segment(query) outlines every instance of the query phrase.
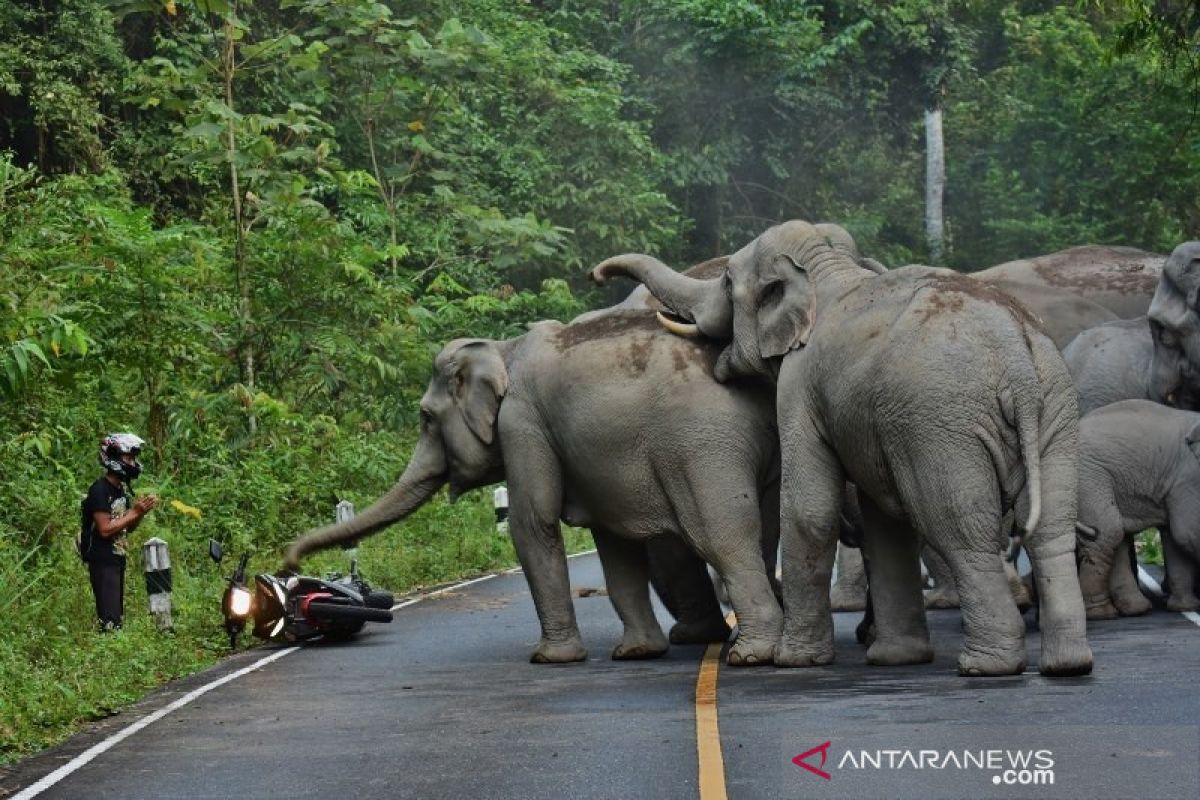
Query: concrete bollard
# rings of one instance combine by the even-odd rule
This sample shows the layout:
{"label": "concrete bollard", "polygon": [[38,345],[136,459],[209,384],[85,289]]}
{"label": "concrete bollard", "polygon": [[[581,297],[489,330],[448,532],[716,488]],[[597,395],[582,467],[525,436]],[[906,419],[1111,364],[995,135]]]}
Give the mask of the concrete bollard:
{"label": "concrete bollard", "polygon": [[159,630],[169,630],[173,628],[171,601],[172,581],[168,542],[154,536],[143,544],[143,559],[147,592],[150,612]]}
{"label": "concrete bollard", "polygon": [[[335,523],[339,524],[351,520],[355,515],[355,508],[352,502],[345,500],[340,500],[335,507]],[[355,562],[357,553],[358,540],[342,544],[342,549],[348,552],[353,562]]]}
{"label": "concrete bollard", "polygon": [[508,516],[509,508],[507,487],[501,486],[495,489],[493,495],[493,499],[496,521],[496,532],[503,534],[508,534],[509,530]]}

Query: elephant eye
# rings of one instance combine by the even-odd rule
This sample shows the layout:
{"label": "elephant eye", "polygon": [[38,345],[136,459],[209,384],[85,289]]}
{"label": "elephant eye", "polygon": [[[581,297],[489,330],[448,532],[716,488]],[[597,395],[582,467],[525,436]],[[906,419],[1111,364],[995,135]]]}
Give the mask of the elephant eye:
{"label": "elephant eye", "polygon": [[1152,326],[1155,340],[1162,346],[1168,348],[1176,348],[1178,345],[1178,340],[1173,331],[1166,328],[1160,323],[1156,321],[1152,323]]}
{"label": "elephant eye", "polygon": [[783,281],[773,281],[761,289],[759,296],[759,307],[765,307],[775,305],[783,298],[785,287]]}
{"label": "elephant eye", "polygon": [[423,427],[433,426],[434,421],[434,417],[431,411],[426,408],[420,408],[420,419]]}

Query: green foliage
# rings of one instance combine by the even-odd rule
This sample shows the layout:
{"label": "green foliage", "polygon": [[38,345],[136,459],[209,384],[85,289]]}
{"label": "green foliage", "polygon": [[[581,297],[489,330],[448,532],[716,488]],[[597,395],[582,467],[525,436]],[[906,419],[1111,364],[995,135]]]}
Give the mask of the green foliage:
{"label": "green foliage", "polygon": [[1135,548],[1139,561],[1153,565],[1160,565],[1164,563],[1160,532],[1156,529],[1152,528],[1137,534],[1134,541]]}
{"label": "green foliage", "polygon": [[[574,317],[595,298],[582,292],[585,267],[615,253],[643,250],[684,264],[735,250],[772,223],[795,217],[844,223],[870,254],[892,265],[924,260],[922,110],[939,104],[945,113],[948,177],[946,209],[954,266],[969,269],[1095,240],[1165,250],[1200,233],[1200,143],[1195,128],[1195,3],[1091,3],[1086,17],[1056,3],[958,0],[751,2],[747,0],[559,0],[531,4],[499,0],[51,0],[0,5],[0,456],[9,469],[0,488],[0,565],[10,626],[0,637],[0,681],[20,699],[0,710],[1,758],[44,744],[164,680],[219,656],[219,576],[203,555],[209,536],[271,570],[287,540],[324,519],[340,497],[364,504],[383,493],[404,467],[433,353],[455,336],[517,336],[533,320]],[[166,503],[138,533],[171,540],[178,561],[177,634],[165,639],[148,628],[136,574],[130,581],[130,628],[118,637],[93,636],[87,584],[71,548],[80,494],[94,476],[96,438],[114,429],[138,430],[151,442],[144,490],[201,510],[197,520]],[[512,562],[511,543],[493,534],[487,497],[474,493],[452,508],[440,500],[361,546],[367,575],[397,590]],[[135,666],[125,683],[96,678],[110,658]],[[341,554],[324,554],[315,565],[340,569]]]}

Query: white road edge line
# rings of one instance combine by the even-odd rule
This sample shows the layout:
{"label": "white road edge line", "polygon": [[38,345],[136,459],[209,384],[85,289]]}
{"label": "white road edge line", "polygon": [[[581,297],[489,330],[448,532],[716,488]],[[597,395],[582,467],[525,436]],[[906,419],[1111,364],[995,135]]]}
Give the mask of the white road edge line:
{"label": "white road edge line", "polygon": [[[13,796],[10,800],[29,800],[56,784],[120,742],[208,692],[250,672],[257,670],[300,649],[297,645],[276,652],[248,666],[222,677],[192,691],[161,709],[142,718],[93,746],[70,761]],[[424,599],[496,577],[493,573],[434,591],[400,603],[392,607],[392,612],[411,605]],[[587,555],[592,550],[578,555]]]}
{"label": "white road edge line", "polygon": [[[588,550],[566,556],[569,559],[575,558],[587,555],[595,554],[597,551],[594,549]],[[522,572],[524,568],[517,566],[504,571],[503,574],[514,574]]]}
{"label": "white road edge line", "polygon": [[222,677],[212,682],[192,691],[161,709],[138,720],[122,730],[95,745],[35,783],[15,795],[11,800],[29,800],[57,783],[95,758],[130,736],[208,692],[245,674],[258,669],[299,649],[299,647],[293,646],[274,653],[246,667]]}
{"label": "white road edge line", "polygon": [[[1138,570],[1138,576],[1140,581],[1158,595],[1163,595],[1164,593],[1160,584],[1139,563]],[[1200,627],[1200,615],[1196,612],[1186,611],[1180,613],[1187,619]]]}

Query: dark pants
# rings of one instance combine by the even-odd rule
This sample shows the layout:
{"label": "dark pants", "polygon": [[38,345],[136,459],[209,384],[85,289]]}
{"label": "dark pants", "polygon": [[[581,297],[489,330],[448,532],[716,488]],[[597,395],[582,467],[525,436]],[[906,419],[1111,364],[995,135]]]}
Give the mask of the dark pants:
{"label": "dark pants", "polygon": [[101,630],[109,630],[122,627],[123,609],[123,595],[125,564],[123,560],[115,562],[88,562],[91,585],[95,599],[97,617]]}

